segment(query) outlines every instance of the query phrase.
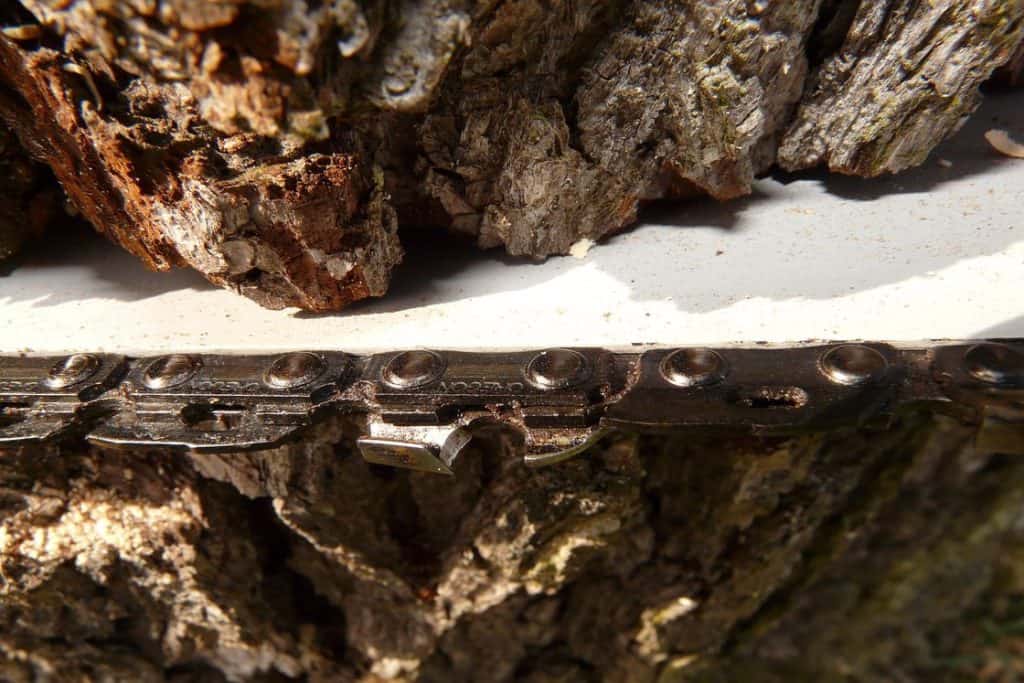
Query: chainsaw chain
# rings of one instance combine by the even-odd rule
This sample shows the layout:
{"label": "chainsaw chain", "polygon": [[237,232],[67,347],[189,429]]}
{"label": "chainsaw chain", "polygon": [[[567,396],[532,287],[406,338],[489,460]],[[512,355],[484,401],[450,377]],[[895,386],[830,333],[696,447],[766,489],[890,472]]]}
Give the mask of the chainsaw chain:
{"label": "chainsaw chain", "polygon": [[273,447],[300,434],[302,429],[332,413],[360,414],[366,417],[366,434],[357,441],[363,457],[370,462],[446,474],[478,425],[505,424],[523,433],[526,465],[541,466],[570,458],[609,430],[633,432],[739,432],[774,435],[860,424],[920,408],[943,412],[980,425],[979,433],[993,448],[1024,453],[1024,339],[963,343],[944,342],[912,347],[880,343],[668,349],[650,348],[627,353],[584,347],[521,352],[470,353],[419,350],[366,355],[329,351],[301,351],[275,355],[178,354],[141,358],[80,352],[62,357],[0,356],[0,448],[84,434],[89,441],[105,446],[174,448],[198,451],[238,451]]}

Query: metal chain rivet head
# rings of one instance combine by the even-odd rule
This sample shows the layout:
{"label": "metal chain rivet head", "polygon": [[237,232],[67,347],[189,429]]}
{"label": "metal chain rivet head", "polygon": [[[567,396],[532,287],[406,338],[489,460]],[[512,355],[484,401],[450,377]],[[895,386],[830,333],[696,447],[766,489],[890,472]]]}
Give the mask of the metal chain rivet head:
{"label": "metal chain rivet head", "polygon": [[427,350],[413,350],[398,354],[389,361],[382,372],[382,377],[385,382],[393,387],[400,389],[410,389],[424,386],[437,380],[444,372],[446,365],[445,361],[441,355],[435,352]]}
{"label": "metal chain rivet head", "polygon": [[264,383],[272,388],[281,389],[291,389],[304,386],[316,380],[326,371],[326,366],[323,360],[315,354],[307,352],[294,352],[285,354],[276,358],[267,370],[264,376]]}
{"label": "metal chain rivet head", "polygon": [[153,389],[162,389],[177,386],[186,382],[201,368],[201,361],[197,358],[184,354],[171,354],[157,359],[148,365],[144,373],[143,381],[146,386]]}
{"label": "metal chain rivet head", "polygon": [[542,389],[562,389],[578,384],[586,379],[589,371],[586,358],[578,352],[570,349],[559,348],[547,350],[537,354],[531,359],[526,368],[525,375],[528,381],[535,386]]}
{"label": "metal chain rivet head", "polygon": [[820,363],[822,372],[832,381],[839,384],[850,386],[856,385],[879,378],[888,369],[888,362],[880,352],[868,346],[857,344],[846,344],[829,349],[822,357]]}
{"label": "metal chain rivet head", "polygon": [[51,367],[45,380],[45,384],[51,388],[58,389],[74,385],[87,379],[96,373],[101,365],[98,358],[91,354],[73,354],[61,360]]}
{"label": "metal chain rivet head", "polygon": [[1024,353],[1016,349],[1006,345],[994,343],[981,343],[971,347],[965,352],[964,361],[967,371],[973,378],[986,383],[1002,386],[1024,386]]}
{"label": "metal chain rivet head", "polygon": [[665,357],[662,361],[659,368],[662,377],[670,383],[680,387],[695,387],[712,385],[722,380],[726,373],[726,365],[720,354],[713,350],[704,348],[679,349]]}

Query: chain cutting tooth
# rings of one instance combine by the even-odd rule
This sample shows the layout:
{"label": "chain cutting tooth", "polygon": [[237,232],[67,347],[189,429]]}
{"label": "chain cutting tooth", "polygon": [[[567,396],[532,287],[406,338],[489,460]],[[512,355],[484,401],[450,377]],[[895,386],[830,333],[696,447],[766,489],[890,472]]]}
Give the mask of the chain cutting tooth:
{"label": "chain cutting tooth", "polygon": [[420,471],[453,476],[453,467],[456,459],[473,438],[471,432],[464,427],[451,425],[443,426],[424,425],[414,426],[398,426],[371,419],[369,427],[370,435],[358,438],[357,445],[364,459],[371,463],[398,467]]}
{"label": "chain cutting tooth", "polygon": [[567,430],[563,429],[533,429],[526,432],[524,463],[527,467],[534,468],[546,467],[564,462],[581,454],[606,434],[608,430],[592,427]]}
{"label": "chain cutting tooth", "polygon": [[387,354],[370,360],[365,377],[375,404],[368,435],[359,441],[360,451],[366,461],[450,475],[454,460],[465,447],[471,425],[482,422],[503,424],[522,433],[526,444],[525,462],[534,467],[561,461],[580,452],[592,440],[597,418],[596,408],[625,383],[625,365],[616,364],[616,355],[604,350],[558,348],[539,351],[485,354],[421,350]]}

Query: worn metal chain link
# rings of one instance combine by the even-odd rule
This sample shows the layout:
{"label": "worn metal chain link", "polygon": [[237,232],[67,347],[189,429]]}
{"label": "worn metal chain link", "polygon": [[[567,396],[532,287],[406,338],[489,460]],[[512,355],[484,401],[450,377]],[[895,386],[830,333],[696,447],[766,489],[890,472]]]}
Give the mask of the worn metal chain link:
{"label": "worn metal chain link", "polygon": [[518,352],[476,353],[418,350],[357,356],[335,351],[301,351],[275,355],[170,354],[150,359],[82,352],[60,357],[0,356],[0,448],[79,435],[100,445],[230,451],[274,447],[330,413],[364,414],[367,432],[358,442],[363,457],[370,462],[446,474],[478,425],[501,423],[523,434],[526,465],[539,466],[570,458],[607,431],[650,432],[698,431],[785,434],[889,418],[921,407],[977,423],[983,447],[1024,454],[1024,339],[964,343],[944,342],[914,347],[875,343],[705,348],[645,349],[629,353],[587,348]]}

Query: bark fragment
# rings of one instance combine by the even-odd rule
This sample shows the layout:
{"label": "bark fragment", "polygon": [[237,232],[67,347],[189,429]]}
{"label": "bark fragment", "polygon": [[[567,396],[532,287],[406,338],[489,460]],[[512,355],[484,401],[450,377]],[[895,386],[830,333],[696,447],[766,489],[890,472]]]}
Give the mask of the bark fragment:
{"label": "bark fragment", "polygon": [[[366,296],[379,296],[386,290],[391,268],[402,259],[393,209],[386,202],[380,174],[360,161],[360,153],[342,140],[318,140],[328,134],[317,115],[285,106],[288,87],[261,78],[262,65],[242,57],[232,78],[206,80],[207,88],[189,87],[170,79],[164,82],[129,77],[121,69],[147,57],[173,77],[195,52],[154,55],[144,44],[126,55],[103,55],[103,34],[98,51],[86,51],[80,64],[62,52],[38,45],[31,49],[0,37],[0,77],[19,95],[0,98],[0,112],[35,155],[49,164],[79,210],[96,226],[157,270],[189,264],[216,284],[231,287],[269,307],[297,306],[314,311],[335,310]],[[67,21],[84,20],[78,15],[88,3],[75,4]],[[321,144],[298,153],[308,138]]]}
{"label": "bark fragment", "polygon": [[826,163],[832,171],[867,176],[899,172],[923,162],[933,148],[959,126],[981,101],[977,86],[1008,60],[1019,41],[1024,23],[1024,4],[1020,1],[960,0],[954,2],[926,3],[893,1],[861,3],[843,45],[815,71],[798,111],[779,148],[779,164],[788,169],[800,169]]}

